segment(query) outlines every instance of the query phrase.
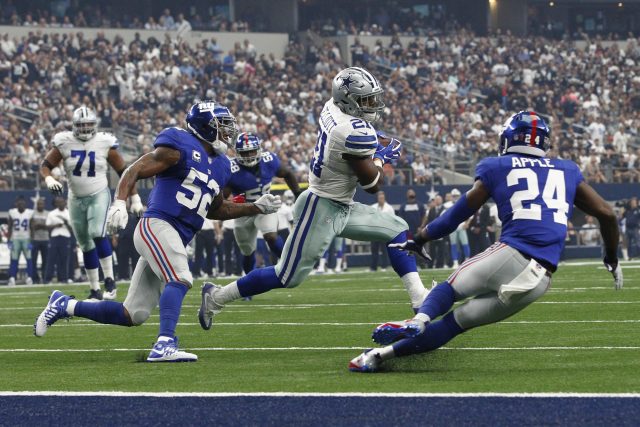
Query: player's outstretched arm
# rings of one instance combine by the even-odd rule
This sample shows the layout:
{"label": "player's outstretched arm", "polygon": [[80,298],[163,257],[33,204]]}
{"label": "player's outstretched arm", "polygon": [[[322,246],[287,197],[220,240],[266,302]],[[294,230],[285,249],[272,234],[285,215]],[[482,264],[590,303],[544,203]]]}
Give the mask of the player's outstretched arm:
{"label": "player's outstretched arm", "polygon": [[301,192],[298,182],[292,170],[286,167],[281,165],[277,172],[276,171],[276,176],[280,178],[284,178],[285,181],[293,193],[296,200]]}
{"label": "player's outstretched arm", "polygon": [[252,216],[260,214],[267,214],[277,212],[282,203],[279,196],[275,196],[270,194],[266,194],[262,196],[254,203],[234,203],[224,199],[223,194],[218,194],[212,202],[207,215],[207,219],[224,220],[233,219],[246,216]]}
{"label": "player's outstretched arm", "polygon": [[611,207],[592,187],[583,181],[578,185],[574,202],[577,207],[587,214],[595,217],[599,221],[601,233],[605,248],[605,253],[604,264],[614,277],[616,289],[621,289],[623,285],[623,280],[622,271],[619,265],[617,256],[619,237],[619,229],[616,215]]}
{"label": "player's outstretched arm", "polygon": [[[108,153],[107,161],[110,165],[116,172],[121,177],[126,169],[126,165],[124,160],[116,148],[111,148]],[[137,193],[137,189],[134,183],[134,186],[131,190],[130,194],[131,202],[131,212],[137,215],[141,215],[144,208],[141,201],[140,197]]]}
{"label": "player's outstretched arm", "polygon": [[50,149],[42,163],[40,169],[40,174],[44,179],[48,189],[55,194],[59,194],[62,192],[63,184],[58,181],[51,175],[51,170],[60,164],[62,160],[62,155],[58,149],[55,147]]}
{"label": "player's outstretched arm", "polygon": [[436,240],[449,234],[455,230],[459,224],[465,221],[473,215],[490,197],[489,192],[480,179],[474,182],[473,187],[456,202],[452,207],[448,209],[439,217],[422,229],[415,239],[416,243],[426,243],[427,241]]}

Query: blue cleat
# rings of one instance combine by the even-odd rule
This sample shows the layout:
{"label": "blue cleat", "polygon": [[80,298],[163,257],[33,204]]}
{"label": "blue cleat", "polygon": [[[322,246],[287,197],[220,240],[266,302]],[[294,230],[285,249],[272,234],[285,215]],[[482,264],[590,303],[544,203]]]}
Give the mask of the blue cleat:
{"label": "blue cleat", "polygon": [[47,331],[48,327],[52,326],[57,320],[70,318],[66,311],[68,305],[68,301],[74,298],[73,296],[68,296],[57,290],[54,290],[50,297],[47,305],[35,321],[34,328],[34,335],[41,338]]}
{"label": "blue cleat", "polygon": [[146,360],[148,362],[194,362],[198,360],[197,355],[183,351],[178,349],[178,337],[165,341],[157,341],[153,347],[149,355]]}
{"label": "blue cleat", "polygon": [[221,290],[221,286],[208,282],[203,284],[201,292],[201,305],[198,311],[198,319],[201,326],[204,330],[209,330],[213,323],[213,317],[221,311],[224,305],[215,301],[215,294]]}
{"label": "blue cleat", "polygon": [[372,350],[374,349],[367,349],[361,354],[355,358],[351,360],[348,367],[350,371],[355,372],[368,373],[377,371],[382,361],[378,353],[373,353]]}
{"label": "blue cleat", "polygon": [[374,330],[372,334],[373,341],[382,345],[388,345],[405,338],[413,338],[424,332],[426,325],[422,322],[411,319],[407,320],[394,322],[388,322],[377,326]]}

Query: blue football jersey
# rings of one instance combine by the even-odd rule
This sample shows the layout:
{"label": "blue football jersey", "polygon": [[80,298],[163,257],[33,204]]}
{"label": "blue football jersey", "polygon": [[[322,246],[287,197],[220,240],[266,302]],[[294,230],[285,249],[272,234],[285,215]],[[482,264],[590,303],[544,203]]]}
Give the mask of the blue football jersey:
{"label": "blue football jersey", "polygon": [[559,159],[538,158],[519,154],[510,154],[505,156],[485,158],[476,167],[476,178],[481,180],[497,205],[499,218],[502,222],[502,231],[500,241],[539,261],[544,261],[554,266],[558,264],[564,245],[567,229],[567,221],[572,214],[576,190],[583,177],[577,165],[571,161]]}
{"label": "blue football jersey", "polygon": [[154,147],[167,147],[180,151],[180,160],[174,165],[156,176],[155,183],[149,197],[148,208],[142,216],[152,218],[159,218],[171,224],[178,232],[184,244],[188,244],[196,232],[200,230],[209,208],[211,202],[226,184],[230,176],[230,161],[225,155],[215,155],[209,156],[197,138],[187,131],[180,128],[166,128],[158,135],[154,143]]}
{"label": "blue football jersey", "polygon": [[231,177],[227,185],[228,185],[234,195],[245,193],[246,202],[254,202],[261,196],[270,192],[271,183],[280,167],[280,159],[274,153],[268,152],[263,152],[260,161],[256,167],[246,167],[239,164],[235,159],[231,159]]}

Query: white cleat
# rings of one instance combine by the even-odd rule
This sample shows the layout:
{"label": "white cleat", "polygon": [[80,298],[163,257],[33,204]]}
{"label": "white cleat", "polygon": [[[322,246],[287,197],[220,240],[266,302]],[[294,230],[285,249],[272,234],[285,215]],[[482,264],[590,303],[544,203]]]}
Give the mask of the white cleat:
{"label": "white cleat", "polygon": [[379,368],[382,361],[377,351],[373,351],[373,349],[367,349],[361,354],[355,358],[350,361],[349,366],[349,370],[353,372],[361,372],[363,373],[376,372]]}
{"label": "white cleat", "polygon": [[25,283],[25,284],[29,286],[32,285],[33,285],[33,281],[31,277],[27,277]]}
{"label": "white cleat", "polygon": [[201,292],[201,305],[198,311],[198,317],[201,327],[206,330],[210,329],[213,323],[213,317],[221,312],[225,305],[216,301],[216,294],[222,290],[221,286],[210,283],[204,283]]}
{"label": "white cleat", "polygon": [[146,360],[148,362],[194,362],[198,360],[197,355],[183,351],[178,349],[178,337],[164,341],[157,341],[153,347],[149,355]]}
{"label": "white cleat", "polygon": [[16,282],[14,277],[10,277],[7,284],[9,287],[13,287],[16,286]]}

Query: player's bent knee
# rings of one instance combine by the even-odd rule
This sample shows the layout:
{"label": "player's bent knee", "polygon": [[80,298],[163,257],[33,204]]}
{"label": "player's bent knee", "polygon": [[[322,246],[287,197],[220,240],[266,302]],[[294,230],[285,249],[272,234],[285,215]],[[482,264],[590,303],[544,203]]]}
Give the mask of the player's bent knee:
{"label": "player's bent knee", "polygon": [[129,310],[128,312],[131,323],[131,326],[139,326],[143,324],[150,316],[150,311],[149,311],[142,309],[138,309],[131,312]]}

